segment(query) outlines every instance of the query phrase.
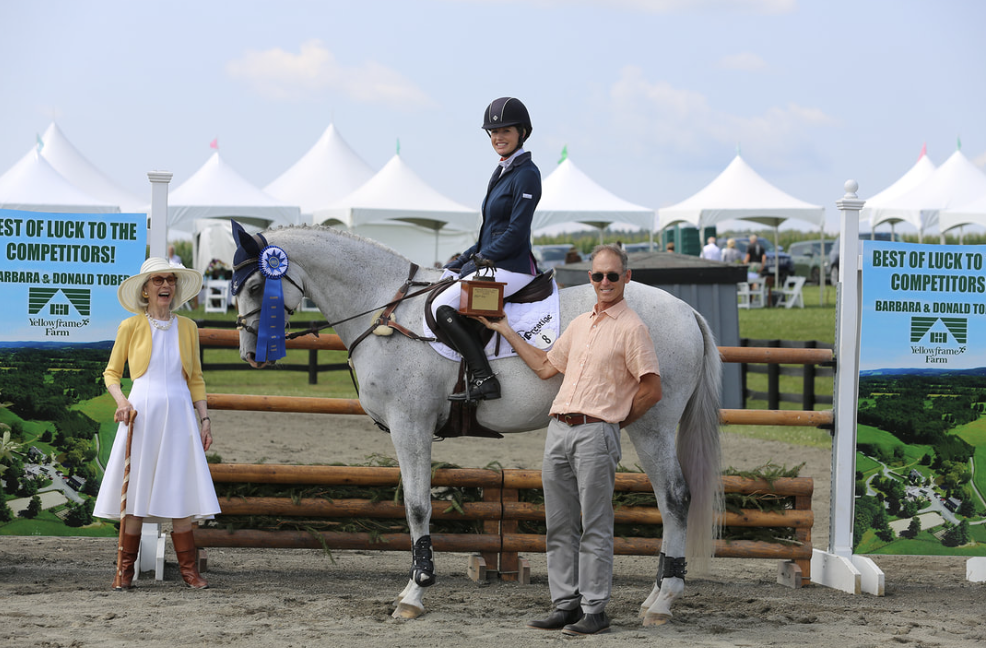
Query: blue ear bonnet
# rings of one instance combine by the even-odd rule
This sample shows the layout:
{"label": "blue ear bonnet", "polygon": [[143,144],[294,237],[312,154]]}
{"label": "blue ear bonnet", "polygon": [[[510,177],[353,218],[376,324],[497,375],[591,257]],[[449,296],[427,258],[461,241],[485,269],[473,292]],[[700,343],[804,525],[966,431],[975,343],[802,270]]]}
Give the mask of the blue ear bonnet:
{"label": "blue ear bonnet", "polygon": [[262,250],[268,246],[267,240],[261,233],[251,237],[237,221],[231,220],[232,230],[234,241],[238,244],[233,260],[234,269],[231,288],[233,296],[237,294],[242,286],[252,274],[259,269],[259,257]]}

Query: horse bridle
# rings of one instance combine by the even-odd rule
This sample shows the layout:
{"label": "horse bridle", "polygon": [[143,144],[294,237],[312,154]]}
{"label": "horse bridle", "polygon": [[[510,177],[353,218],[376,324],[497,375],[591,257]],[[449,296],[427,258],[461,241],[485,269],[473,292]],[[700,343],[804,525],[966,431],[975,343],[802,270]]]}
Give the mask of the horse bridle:
{"label": "horse bridle", "polygon": [[[261,312],[262,306],[244,315],[237,314],[236,322],[237,330],[246,330],[254,335],[258,335],[257,327],[246,322],[248,318]],[[302,286],[301,286],[288,275],[286,274],[281,278],[285,279],[299,290],[304,298],[305,292]],[[236,266],[234,270],[252,262],[256,263],[258,259],[254,258]],[[294,314],[295,310],[288,307],[285,302],[284,308],[289,316]]]}
{"label": "horse bridle", "polygon": [[[378,326],[389,326],[412,339],[424,341],[434,341],[434,338],[420,336],[392,320],[391,316],[396,308],[403,300],[433,291],[455,282],[450,280],[432,282],[412,281],[419,267],[416,263],[411,263],[407,279],[397,292],[393,300],[385,304],[343,319],[317,326],[312,325],[307,329],[284,335],[286,341],[310,334],[318,336],[320,331],[327,328],[333,328],[338,325],[383,309],[379,317],[375,318],[370,327],[351,344],[347,354],[351,357],[356,346],[362,341]],[[236,315],[237,330],[246,330],[255,335],[259,335],[256,326],[249,324],[247,319],[261,312],[261,306],[243,315]],[[284,277],[305,296],[305,290],[286,273]],[[257,261],[256,257],[236,265],[234,271]],[[410,286],[426,286],[423,290],[408,294]],[[284,305],[287,315],[293,315],[295,311]]]}

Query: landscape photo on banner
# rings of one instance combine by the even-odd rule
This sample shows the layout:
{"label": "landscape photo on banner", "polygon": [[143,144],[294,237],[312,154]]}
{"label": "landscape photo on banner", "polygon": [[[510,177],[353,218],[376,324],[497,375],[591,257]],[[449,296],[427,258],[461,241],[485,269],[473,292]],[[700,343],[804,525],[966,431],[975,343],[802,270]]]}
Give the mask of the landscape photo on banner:
{"label": "landscape photo on banner", "polygon": [[[117,535],[112,523],[92,518],[93,504],[118,425],[113,422],[115,403],[106,390],[102,378],[120,321],[132,315],[117,301],[118,284],[138,271],[146,255],[146,214],[72,214],[0,210],[0,384],[0,535]],[[130,379],[124,379],[124,391],[129,391]]]}
{"label": "landscape photo on banner", "polygon": [[926,245],[864,240],[862,266],[862,297],[855,478],[854,553],[868,554],[985,556],[986,552],[986,275],[982,248],[970,246]]}

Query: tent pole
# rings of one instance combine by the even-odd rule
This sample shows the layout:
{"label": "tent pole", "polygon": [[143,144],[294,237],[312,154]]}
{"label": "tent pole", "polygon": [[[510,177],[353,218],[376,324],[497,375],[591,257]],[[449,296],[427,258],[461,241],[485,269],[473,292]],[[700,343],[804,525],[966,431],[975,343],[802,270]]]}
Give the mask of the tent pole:
{"label": "tent pole", "polygon": [[774,289],[779,291],[781,287],[779,283],[779,266],[780,262],[779,253],[780,253],[779,246],[779,232],[778,234],[779,227],[775,223],[774,228],[775,266],[774,275]]}
{"label": "tent pole", "polygon": [[819,305],[824,307],[824,300],[825,286],[827,279],[825,271],[825,262],[826,256],[824,252],[825,246],[824,247],[825,240],[824,223],[820,229],[820,242],[819,275],[819,289],[820,300]]}

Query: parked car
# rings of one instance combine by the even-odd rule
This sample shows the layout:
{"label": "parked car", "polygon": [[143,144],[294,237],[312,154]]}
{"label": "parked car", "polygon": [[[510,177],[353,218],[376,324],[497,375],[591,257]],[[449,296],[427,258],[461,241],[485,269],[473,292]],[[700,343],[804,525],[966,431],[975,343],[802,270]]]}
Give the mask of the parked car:
{"label": "parked car", "polygon": [[[830,280],[833,285],[839,281],[839,260],[840,254],[839,249],[840,237],[836,237],[829,254],[829,268]],[[871,240],[890,241],[894,240],[891,232],[878,232],[874,233],[866,232],[860,232],[859,236],[860,240]]]}
{"label": "parked car", "polygon": [[[763,276],[774,275],[775,257],[779,258],[779,281],[782,285],[788,277],[796,274],[791,256],[780,249],[779,253],[775,255],[773,242],[763,237],[758,237],[758,241],[766,251],[766,259],[761,274]],[[730,237],[735,240],[736,246],[742,257],[745,257],[750,237]],[[716,242],[720,248],[725,248],[728,237],[719,237]]]}
{"label": "parked car", "polygon": [[[570,251],[575,247],[571,244],[549,244],[547,245],[532,245],[532,251],[540,269],[546,271],[555,267],[566,263],[566,257]],[[579,260],[582,261],[582,256],[579,252]]]}
{"label": "parked car", "polygon": [[795,275],[807,277],[809,282],[818,284],[821,279],[829,277],[829,257],[834,241],[830,240],[824,240],[824,251],[822,251],[822,240],[798,241],[791,244],[788,251],[794,265]]}

